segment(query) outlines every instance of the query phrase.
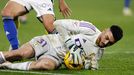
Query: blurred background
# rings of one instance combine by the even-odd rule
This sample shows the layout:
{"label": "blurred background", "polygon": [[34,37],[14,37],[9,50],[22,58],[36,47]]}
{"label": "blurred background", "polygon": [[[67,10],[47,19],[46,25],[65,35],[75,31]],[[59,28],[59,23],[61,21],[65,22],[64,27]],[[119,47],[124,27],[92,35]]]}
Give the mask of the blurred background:
{"label": "blurred background", "polygon": [[[125,75],[134,75],[134,1],[132,0],[131,3],[130,7],[133,13],[133,15],[129,16],[125,16],[123,13],[124,4],[124,0],[66,0],[67,4],[68,4],[72,11],[72,15],[68,18],[74,19],[85,20],[91,22],[101,30],[112,25],[113,24],[118,24],[122,27],[124,31],[124,35],[123,39],[116,44],[111,47],[107,48],[104,54],[103,58],[100,62],[100,69],[97,71],[79,71],[79,73],[75,71],[71,71],[71,72],[65,70],[64,72],[60,71],[51,71],[55,73],[57,72],[66,73],[78,74],[80,73],[84,75],[84,74],[101,75],[109,75],[113,75],[113,71],[114,73],[114,75],[120,75],[118,74]],[[18,31],[18,35],[20,43],[22,44],[30,40],[32,37],[45,34],[45,31],[42,24],[37,20],[35,11],[31,11],[31,13],[27,14],[27,21],[25,24],[21,24],[21,25]],[[7,40],[3,29],[3,25],[2,20],[0,15],[0,50],[8,50],[9,46],[9,42]],[[56,18],[57,19],[61,19],[63,18],[58,8],[58,0],[55,0],[54,5],[54,10]],[[8,0],[0,0],[0,11],[2,10]]]}

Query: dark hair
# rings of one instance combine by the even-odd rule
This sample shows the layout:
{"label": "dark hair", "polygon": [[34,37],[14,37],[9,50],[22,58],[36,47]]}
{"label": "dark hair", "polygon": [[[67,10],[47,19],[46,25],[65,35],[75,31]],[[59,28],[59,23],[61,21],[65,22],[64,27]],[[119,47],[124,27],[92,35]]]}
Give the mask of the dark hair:
{"label": "dark hair", "polygon": [[111,31],[115,40],[115,42],[116,42],[122,38],[123,36],[123,31],[120,27],[116,25],[112,25],[110,28]]}

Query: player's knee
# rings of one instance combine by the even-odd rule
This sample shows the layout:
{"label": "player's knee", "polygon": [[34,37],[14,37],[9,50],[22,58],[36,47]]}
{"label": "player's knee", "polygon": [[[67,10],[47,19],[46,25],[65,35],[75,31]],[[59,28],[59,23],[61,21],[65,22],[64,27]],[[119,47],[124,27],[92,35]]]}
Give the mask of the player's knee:
{"label": "player's knee", "polygon": [[25,57],[27,53],[24,51],[22,53],[21,51],[19,55],[24,58]]}
{"label": "player's knee", "polygon": [[4,16],[8,16],[13,18],[13,14],[9,11],[11,10],[5,9],[4,8],[1,12],[1,15]]}
{"label": "player's knee", "polygon": [[45,21],[45,24],[48,25],[53,24],[54,20],[52,19],[47,19],[49,20]]}
{"label": "player's knee", "polygon": [[26,43],[24,44],[17,50],[19,55],[24,58],[28,59],[34,57],[35,53],[32,47],[29,43]]}
{"label": "player's knee", "polygon": [[21,55],[19,56],[25,59],[28,59],[33,57],[32,52],[24,51],[23,52],[21,51],[19,55]]}
{"label": "player's knee", "polygon": [[49,20],[45,23],[45,26],[48,32],[52,32],[54,30],[53,21]]}
{"label": "player's knee", "polygon": [[50,19],[46,19],[48,20],[45,20],[45,24],[46,26],[50,26],[53,25],[54,21],[55,20]]}
{"label": "player's knee", "polygon": [[45,70],[54,70],[56,65],[55,64],[55,63],[51,61],[48,61],[44,60],[46,61],[42,60],[39,62],[38,61],[38,65],[40,69]]}
{"label": "player's knee", "polygon": [[49,62],[50,63],[46,62],[43,62],[41,66],[42,69],[47,70],[54,70],[55,69],[55,65],[54,64]]}

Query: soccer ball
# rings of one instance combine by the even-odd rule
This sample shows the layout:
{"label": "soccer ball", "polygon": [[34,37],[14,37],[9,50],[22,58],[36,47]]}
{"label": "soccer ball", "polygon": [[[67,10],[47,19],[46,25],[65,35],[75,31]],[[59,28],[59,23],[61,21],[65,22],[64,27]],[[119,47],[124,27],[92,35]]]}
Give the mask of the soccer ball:
{"label": "soccer ball", "polygon": [[[68,52],[65,57],[64,60],[65,66],[69,69],[75,69],[79,70],[83,68],[83,64],[74,64],[74,60],[73,59],[72,54],[69,53],[71,52]],[[77,62],[79,61],[77,60],[76,60]]]}
{"label": "soccer ball", "polygon": [[[84,53],[83,55],[83,50],[79,48],[73,48],[76,46],[72,47],[70,51],[65,55],[64,60],[65,66],[69,69],[82,69],[83,67],[84,62],[85,58]],[[74,50],[75,49],[77,50]]]}

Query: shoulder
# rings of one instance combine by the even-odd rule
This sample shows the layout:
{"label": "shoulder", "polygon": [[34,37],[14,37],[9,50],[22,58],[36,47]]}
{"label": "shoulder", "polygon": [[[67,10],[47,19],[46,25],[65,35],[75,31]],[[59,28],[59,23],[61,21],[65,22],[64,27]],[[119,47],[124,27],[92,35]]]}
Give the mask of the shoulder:
{"label": "shoulder", "polygon": [[94,34],[100,32],[98,28],[90,22],[86,21],[81,21],[79,22],[79,26],[82,30],[83,28],[85,33],[86,31],[86,34]]}
{"label": "shoulder", "polygon": [[55,21],[78,21],[80,20],[70,19],[59,19],[57,20]]}

